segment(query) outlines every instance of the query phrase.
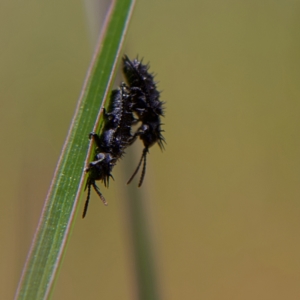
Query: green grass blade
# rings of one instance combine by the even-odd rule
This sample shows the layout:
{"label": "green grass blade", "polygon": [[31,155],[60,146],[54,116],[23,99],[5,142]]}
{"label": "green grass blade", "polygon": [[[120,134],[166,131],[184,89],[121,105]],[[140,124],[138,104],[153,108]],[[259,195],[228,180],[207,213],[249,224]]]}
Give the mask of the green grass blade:
{"label": "green grass blade", "polygon": [[[89,132],[93,130],[99,130],[101,101],[106,98],[111,88],[118,58],[134,5],[135,0],[115,0],[112,4],[105,23],[104,29],[101,36],[81,94],[75,114],[50,188],[30,252],[26,262],[16,294],[15,299],[48,299],[54,280],[57,276],[57,273],[74,218],[76,207],[81,194],[84,180],[83,170],[86,163],[89,146],[87,141]],[[91,150],[89,150],[88,157],[90,156]]]}

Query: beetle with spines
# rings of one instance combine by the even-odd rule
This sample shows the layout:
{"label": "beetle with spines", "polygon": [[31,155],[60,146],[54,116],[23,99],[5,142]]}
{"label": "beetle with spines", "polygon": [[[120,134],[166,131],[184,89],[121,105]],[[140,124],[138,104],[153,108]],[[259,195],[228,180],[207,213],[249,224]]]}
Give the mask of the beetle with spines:
{"label": "beetle with spines", "polygon": [[131,60],[124,54],[123,61],[123,72],[130,90],[133,104],[132,105],[132,110],[137,116],[141,124],[134,135],[137,136],[142,140],[144,147],[141,158],[137,167],[130,179],[129,179],[128,184],[130,183],[137,173],[143,163],[142,171],[138,186],[140,187],[143,182],[146,170],[146,158],[150,147],[157,143],[163,151],[165,140],[162,134],[163,130],[161,128],[162,123],[160,118],[164,116],[163,109],[164,104],[160,99],[160,93],[157,89],[153,74],[148,72],[149,68],[149,65],[145,65],[137,59]]}
{"label": "beetle with spines", "polygon": [[85,170],[88,174],[88,177],[86,185],[88,192],[82,217],[84,218],[86,214],[90,198],[91,187],[93,187],[96,192],[104,204],[107,205],[107,203],[99,188],[96,184],[96,180],[103,181],[104,186],[109,186],[109,177],[113,178],[111,173],[113,168],[117,162],[124,154],[125,149],[128,145],[132,144],[135,138],[131,133],[131,128],[135,120],[135,119],[131,110],[131,96],[128,91],[126,84],[122,83],[119,89],[113,90],[111,94],[108,109],[103,111],[104,119],[104,125],[100,135],[93,132],[89,135],[90,140],[92,138],[96,145],[96,153],[94,159]]}
{"label": "beetle with spines", "polygon": [[[83,219],[86,215],[90,198],[91,186],[96,192],[104,204],[108,205],[99,188],[96,184],[97,179],[102,181],[106,187],[109,185],[109,177],[113,178],[111,173],[113,168],[117,162],[124,154],[126,148],[132,144],[138,137],[143,142],[144,148],[139,163],[133,174],[127,183],[128,185],[138,172],[143,163],[142,171],[138,186],[142,185],[145,176],[146,168],[146,159],[150,147],[157,143],[163,151],[165,139],[162,135],[161,122],[160,118],[164,116],[163,109],[163,102],[159,99],[160,93],[157,89],[153,74],[148,72],[149,66],[136,59],[132,61],[125,55],[123,58],[123,72],[128,85],[122,82],[119,88],[111,92],[110,101],[107,110],[103,110],[104,124],[100,135],[93,132],[89,135],[90,140],[92,138],[96,145],[96,152],[93,160],[85,170],[88,174],[87,182],[85,187],[88,191],[83,213]],[[132,126],[138,123],[140,123],[136,131],[132,134]]]}

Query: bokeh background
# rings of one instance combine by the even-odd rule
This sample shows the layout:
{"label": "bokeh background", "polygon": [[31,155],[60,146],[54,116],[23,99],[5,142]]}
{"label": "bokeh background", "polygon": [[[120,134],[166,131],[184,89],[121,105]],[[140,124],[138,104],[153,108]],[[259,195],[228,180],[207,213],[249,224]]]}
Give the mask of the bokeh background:
{"label": "bokeh background", "polygon": [[[300,299],[300,191],[300,84],[300,2],[291,0],[263,1],[223,1],[193,0],[179,1],[139,0],[129,30],[124,51],[131,57],[140,56],[151,62],[151,70],[156,73],[166,106],[165,128],[166,150],[162,154],[157,146],[151,149],[145,183],[142,190],[145,194],[157,261],[162,299],[222,299],[265,300]],[[9,299],[13,297],[59,155],[70,124],[108,2],[57,1],[45,2],[29,0],[25,2],[2,0],[0,6],[0,39],[1,45],[0,66],[1,97],[0,122],[1,150],[0,167],[1,196],[0,241],[0,299]],[[104,193],[110,204],[106,209],[94,194],[88,214],[84,221],[78,216],[52,299],[133,299],[135,294],[132,255],[122,194],[126,187],[121,172],[125,164],[121,163],[114,171],[115,182]],[[141,149],[136,149],[138,162]],[[130,175],[135,166],[125,172]]]}

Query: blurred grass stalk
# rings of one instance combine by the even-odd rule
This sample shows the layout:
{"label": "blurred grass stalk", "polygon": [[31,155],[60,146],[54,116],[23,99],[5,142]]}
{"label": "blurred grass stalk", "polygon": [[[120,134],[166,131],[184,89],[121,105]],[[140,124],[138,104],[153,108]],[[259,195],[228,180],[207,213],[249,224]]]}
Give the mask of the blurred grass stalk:
{"label": "blurred grass stalk", "polygon": [[[138,299],[143,300],[157,300],[161,298],[158,279],[158,275],[156,270],[155,249],[151,233],[151,217],[147,209],[148,205],[146,203],[148,197],[142,191],[142,190],[146,191],[145,182],[143,188],[138,188],[135,180],[126,188],[122,190],[122,198],[125,198],[124,204],[130,239],[129,242],[131,243],[130,248],[134,262],[135,281],[137,285],[137,291]],[[123,182],[128,181],[128,172],[124,172],[127,170],[132,170],[133,162],[140,156],[140,152],[136,156],[137,151],[127,151],[124,161],[125,168],[122,169]]]}
{"label": "blurred grass stalk", "polygon": [[92,131],[98,132],[102,122],[101,115],[105,100],[111,89],[116,71],[117,63],[133,9],[136,0],[116,0],[112,2],[90,67],[87,76],[68,135],[66,140],[50,187],[36,233],[22,273],[18,288],[14,299],[25,299],[30,300],[47,299],[53,290],[53,284],[56,279],[73,223],[78,201],[83,193],[82,189],[84,178],[84,167],[90,159],[92,150],[88,148],[87,137],[88,133]]}

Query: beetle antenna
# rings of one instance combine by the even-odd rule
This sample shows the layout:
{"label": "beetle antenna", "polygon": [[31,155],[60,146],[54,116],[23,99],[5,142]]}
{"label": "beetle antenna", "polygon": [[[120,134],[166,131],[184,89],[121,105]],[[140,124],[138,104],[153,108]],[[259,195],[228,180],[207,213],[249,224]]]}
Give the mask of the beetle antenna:
{"label": "beetle antenna", "polygon": [[94,189],[100,198],[102,200],[103,204],[107,206],[108,205],[104,197],[100,191],[98,187],[94,181],[92,184],[94,188]]}
{"label": "beetle antenna", "polygon": [[137,167],[130,179],[128,180],[127,184],[130,184],[133,179],[139,170],[139,169],[141,166],[141,165],[143,161],[143,165],[141,177],[139,183],[139,187],[141,186],[145,175],[146,163],[146,155],[148,151],[148,148],[144,148],[141,158]]}
{"label": "beetle antenna", "polygon": [[88,188],[87,198],[85,204],[83,213],[82,217],[83,219],[86,215],[87,211],[90,198],[91,185],[92,184],[88,181],[86,185],[85,189]]}

